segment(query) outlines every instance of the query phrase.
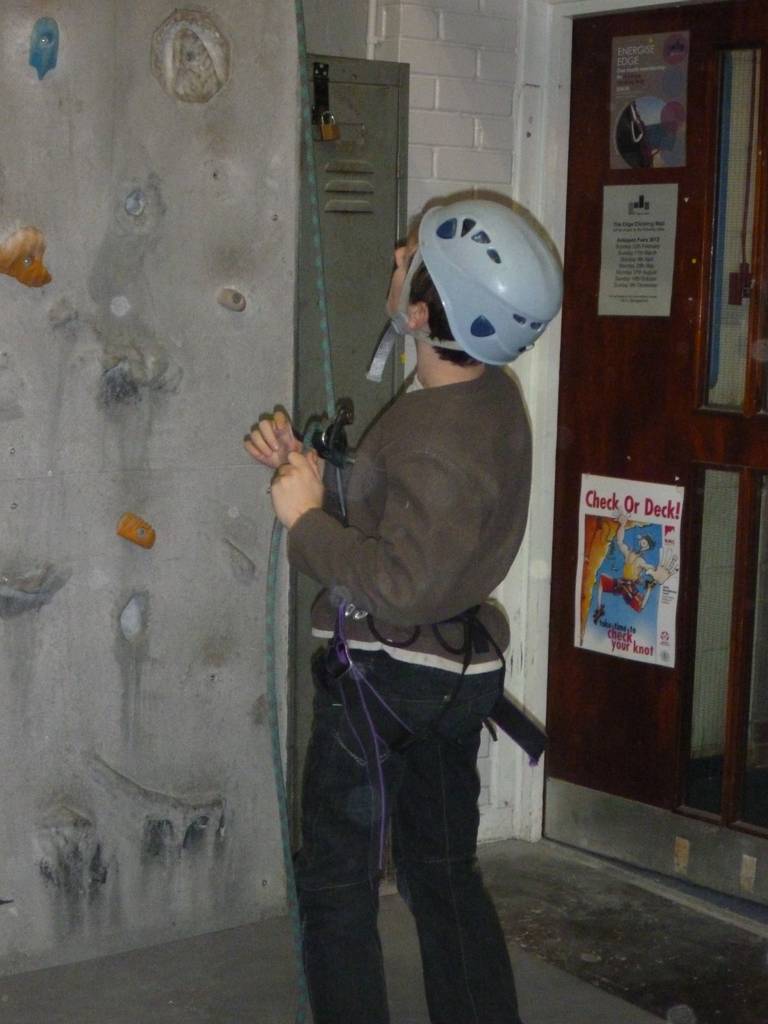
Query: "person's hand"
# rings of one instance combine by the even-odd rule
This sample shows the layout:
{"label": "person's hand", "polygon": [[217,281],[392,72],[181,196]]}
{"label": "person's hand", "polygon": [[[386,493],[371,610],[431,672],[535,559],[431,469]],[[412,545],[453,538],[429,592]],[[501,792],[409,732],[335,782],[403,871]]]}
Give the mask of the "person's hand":
{"label": "person's hand", "polygon": [[282,524],[288,529],[309,509],[322,507],[324,491],[320,459],[314,449],[303,453],[294,451],[289,453],[287,461],[278,467],[272,481],[270,491],[275,514]]}
{"label": "person's hand", "polygon": [[244,440],[244,448],[257,462],[271,469],[275,469],[288,462],[289,453],[301,451],[301,444],[294,434],[288,417],[281,409],[276,409],[272,417],[265,416],[254,426]]}

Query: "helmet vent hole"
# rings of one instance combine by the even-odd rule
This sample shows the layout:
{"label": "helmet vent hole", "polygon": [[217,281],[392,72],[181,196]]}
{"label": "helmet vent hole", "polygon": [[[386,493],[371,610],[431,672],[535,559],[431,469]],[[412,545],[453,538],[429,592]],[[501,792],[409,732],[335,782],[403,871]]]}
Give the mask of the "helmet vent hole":
{"label": "helmet vent hole", "polygon": [[476,318],[472,323],[470,327],[471,334],[476,337],[485,338],[497,333],[494,326],[488,319],[481,315]]}
{"label": "helmet vent hole", "polygon": [[538,330],[542,327],[542,323],[540,322],[530,322],[529,326],[533,330]]}
{"label": "helmet vent hole", "polygon": [[527,321],[525,317],[519,314],[513,314],[513,318],[517,323],[525,325]]}
{"label": "helmet vent hole", "polygon": [[462,225],[461,236],[463,237],[467,235],[476,225],[476,221],[470,218],[464,218]]}
{"label": "helmet vent hole", "polygon": [[488,249],[487,253],[489,257],[493,262],[497,264],[501,264],[501,258],[498,253],[495,249]]}
{"label": "helmet vent hole", "polygon": [[457,222],[456,218],[452,218],[439,225],[436,232],[439,237],[445,239],[451,239],[455,236],[457,228]]}
{"label": "helmet vent hole", "polygon": [[471,236],[473,241],[487,245],[490,244],[490,238],[485,231],[479,229],[476,233]]}

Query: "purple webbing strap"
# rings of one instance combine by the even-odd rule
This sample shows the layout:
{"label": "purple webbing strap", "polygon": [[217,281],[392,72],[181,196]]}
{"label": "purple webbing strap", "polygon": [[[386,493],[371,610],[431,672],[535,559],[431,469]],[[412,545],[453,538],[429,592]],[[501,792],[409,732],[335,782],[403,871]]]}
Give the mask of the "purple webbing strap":
{"label": "purple webbing strap", "polygon": [[[377,731],[368,707],[363,686],[367,689],[399,724],[409,732],[414,732],[386,702],[353,661],[349,650],[345,628],[345,604],[341,603],[338,609],[334,645],[335,653],[341,664],[345,666],[356,687],[359,701],[364,713],[373,747],[376,764],[380,809],[378,826],[378,867],[381,872],[384,868],[384,853],[388,808],[381,753],[382,738]],[[366,747],[355,729],[349,709],[343,685],[340,689],[347,720],[361,750],[365,755]],[[373,789],[372,771],[370,763],[370,757],[366,756],[370,784]]]}
{"label": "purple webbing strap", "polygon": [[345,617],[344,610],[346,606],[341,604],[337,613],[337,623],[334,641],[335,652],[341,663],[351,670],[351,674],[355,681],[362,682],[389,714],[409,733],[413,733],[413,729],[405,723],[389,705],[369,681],[361,670],[354,664],[349,649],[345,629]]}
{"label": "purple webbing strap", "polygon": [[386,789],[380,752],[380,742],[381,738],[377,732],[366,703],[359,679],[359,671],[353,667],[353,675],[356,685],[360,702],[366,718],[371,738],[372,738],[378,778],[379,795],[380,799],[378,858],[378,867],[381,872],[384,867],[384,852],[387,815],[387,806]]}

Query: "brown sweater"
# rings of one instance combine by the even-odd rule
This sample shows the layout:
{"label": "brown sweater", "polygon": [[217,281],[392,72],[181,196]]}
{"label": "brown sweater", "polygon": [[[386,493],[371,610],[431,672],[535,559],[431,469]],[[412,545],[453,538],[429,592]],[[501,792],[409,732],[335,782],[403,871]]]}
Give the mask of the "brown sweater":
{"label": "brown sweater", "polygon": [[[429,624],[442,622],[472,606],[483,605],[480,617],[501,649],[506,648],[510,637],[505,617],[497,607],[483,603],[508,572],[525,532],[531,475],[531,438],[527,414],[517,385],[503,370],[490,366],[474,381],[417,390],[401,395],[371,427],[357,451],[347,487],[347,527],[321,508],[310,510],[288,532],[289,563],[326,587],[313,608],[313,632],[319,636],[331,635],[340,599],[370,613],[368,618],[344,620],[350,647],[385,650],[396,658],[461,671],[462,656],[443,649]],[[474,656],[469,672],[488,670],[499,661],[491,648]],[[461,646],[461,627],[452,624],[439,629],[450,647]],[[397,646],[411,637],[417,624],[421,634],[407,647]]]}

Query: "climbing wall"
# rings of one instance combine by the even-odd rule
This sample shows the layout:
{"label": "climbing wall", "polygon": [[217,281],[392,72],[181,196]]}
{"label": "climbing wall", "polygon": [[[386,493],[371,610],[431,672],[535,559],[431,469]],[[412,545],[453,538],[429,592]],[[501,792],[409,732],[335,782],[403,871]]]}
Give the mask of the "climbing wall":
{"label": "climbing wall", "polygon": [[[205,7],[175,9],[164,0],[5,0],[0,13],[0,643],[0,971],[14,971],[233,925],[276,911],[284,894],[265,705],[263,606],[271,518],[266,478],[242,451],[241,437],[260,412],[291,396],[297,169],[296,64],[293,5],[265,0],[217,0]],[[278,635],[278,668],[284,676],[286,636]]]}

